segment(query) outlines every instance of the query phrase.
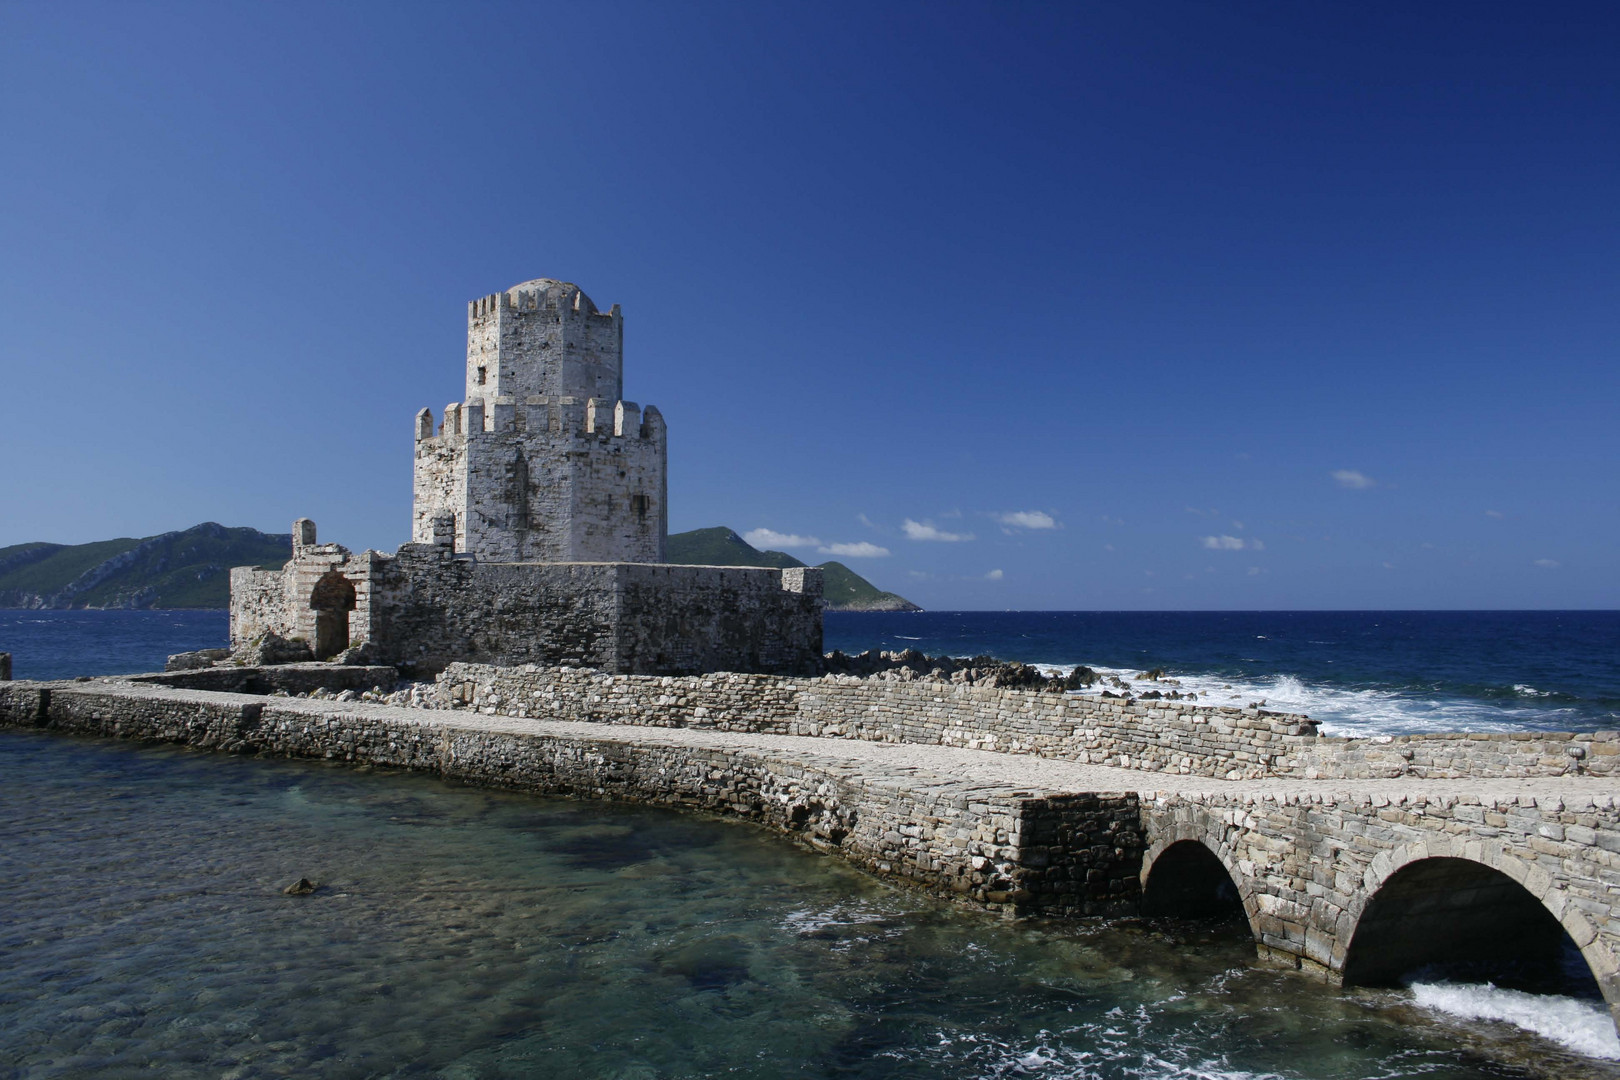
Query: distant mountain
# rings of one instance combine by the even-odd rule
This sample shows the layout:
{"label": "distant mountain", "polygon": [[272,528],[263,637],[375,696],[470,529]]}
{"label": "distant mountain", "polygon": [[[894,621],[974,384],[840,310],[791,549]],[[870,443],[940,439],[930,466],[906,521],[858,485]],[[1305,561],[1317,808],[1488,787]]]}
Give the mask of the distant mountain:
{"label": "distant mountain", "polygon": [[[669,535],[665,557],[671,563],[697,565],[748,566],[779,568],[806,566],[804,562],[786,553],[772,550],[760,551],[746,542],[733,529],[714,527]],[[882,591],[839,562],[830,561],[819,565],[823,572],[823,591],[830,610],[861,611],[921,611],[918,606],[893,593]]]}
{"label": "distant mountain", "polygon": [[0,608],[226,608],[229,600],[229,568],[250,565],[278,568],[291,557],[291,535],[266,534],[250,528],[227,528],[212,522],[143,539],[126,538],[75,545],[36,542],[0,548]]}
{"label": "distant mountain", "polygon": [[[125,538],[75,545],[35,542],[0,548],[0,608],[228,608],[230,568],[237,566],[281,567],[291,556],[291,534],[266,534],[250,528],[228,528],[212,522],[143,539]],[[720,527],[670,535],[667,557],[671,563],[785,568],[807,565],[785,552],[756,550],[731,529]],[[881,591],[840,562],[822,563],[824,596],[832,610],[908,611],[921,609],[896,594]]]}

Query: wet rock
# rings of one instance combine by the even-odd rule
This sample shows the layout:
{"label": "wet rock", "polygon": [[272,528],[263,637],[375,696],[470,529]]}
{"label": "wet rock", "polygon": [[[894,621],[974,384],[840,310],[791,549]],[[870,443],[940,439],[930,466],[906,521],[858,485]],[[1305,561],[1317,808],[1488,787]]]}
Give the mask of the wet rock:
{"label": "wet rock", "polygon": [[284,895],[308,895],[314,893],[319,888],[319,884],[307,878],[302,877],[282,890]]}

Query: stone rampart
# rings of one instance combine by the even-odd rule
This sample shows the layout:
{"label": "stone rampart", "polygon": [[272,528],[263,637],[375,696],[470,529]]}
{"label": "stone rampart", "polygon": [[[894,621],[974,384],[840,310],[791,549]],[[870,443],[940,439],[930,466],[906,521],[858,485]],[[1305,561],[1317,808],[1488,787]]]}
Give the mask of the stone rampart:
{"label": "stone rampart", "polygon": [[[1195,869],[1201,856],[1236,893],[1263,955],[1328,978],[1378,984],[1427,961],[1470,960],[1493,949],[1513,960],[1557,961],[1559,942],[1567,933],[1613,1008],[1620,1007],[1620,797],[1606,778],[1572,775],[1527,779],[1255,779],[1236,782],[1182,774],[1098,767],[1025,755],[1014,771],[1006,754],[850,736],[809,738],[767,733],[740,712],[707,714],[722,684],[785,718],[817,681],[725,676],[691,682],[652,679],[669,698],[661,708],[705,730],[622,725],[627,699],[612,690],[631,681],[563,671],[551,689],[571,692],[594,722],[502,716],[485,690],[487,714],[195,691],[117,680],[0,684],[0,724],[425,770],[473,782],[538,792],[658,803],[737,815],[791,834],[877,873],[1000,912],[1083,915],[1132,913],[1152,899],[1161,875],[1179,895],[1219,898]],[[873,684],[860,700],[900,706],[916,684]],[[460,668],[443,684],[448,692],[475,684]]]}
{"label": "stone rampart", "polygon": [[368,550],[355,556],[338,545],[315,545],[313,522],[300,522],[310,543],[295,543],[293,558],[282,571],[234,570],[231,608],[232,646],[241,649],[266,632],[311,644],[317,660],[337,655],[350,645],[365,645],[368,660],[400,664],[429,677],[453,661],[471,658],[497,665],[575,665],[612,671],[681,672],[736,669],[811,674],[822,667],[821,574],[817,568],[716,567],[636,563],[495,563],[457,557],[448,545],[409,543],[392,556]]}
{"label": "stone rampart", "polygon": [[208,749],[316,758],[429,771],[470,782],[543,793],[661,804],[737,815],[789,833],[878,874],[996,910],[1088,914],[1121,913],[1134,908],[1141,837],[1135,795],[1067,795],[909,768],[897,771],[805,750],[663,741],[646,731],[573,730],[424,710],[188,690],[97,679],[86,683],[13,683],[0,687],[0,726],[48,728],[60,732],[175,742]]}
{"label": "stone rampart", "polygon": [[1420,778],[1615,775],[1620,764],[1620,733],[1444,735],[1354,740],[1321,738],[1307,717],[1251,709],[1219,708],[1179,701],[1142,701],[954,684],[922,679],[906,681],[831,676],[815,679],[725,673],[685,677],[618,675],[568,668],[497,667],[457,662],[440,674],[436,692],[439,704],[494,715],[561,719],[600,723],[687,727],[952,746],[1049,757],[1146,771],[1240,779],[1274,776],[1308,779]]}

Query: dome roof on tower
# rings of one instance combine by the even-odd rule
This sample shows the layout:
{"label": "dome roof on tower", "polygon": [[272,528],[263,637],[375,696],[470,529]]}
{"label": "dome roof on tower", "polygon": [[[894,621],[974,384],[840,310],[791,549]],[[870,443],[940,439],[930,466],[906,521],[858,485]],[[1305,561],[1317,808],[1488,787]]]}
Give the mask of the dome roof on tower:
{"label": "dome roof on tower", "polygon": [[598,310],[592,301],[576,284],[547,278],[537,278],[517,284],[506,290],[509,295],[527,294],[532,295],[538,294],[540,306],[554,303],[560,307],[574,307],[578,296],[577,306],[581,309],[594,314]]}

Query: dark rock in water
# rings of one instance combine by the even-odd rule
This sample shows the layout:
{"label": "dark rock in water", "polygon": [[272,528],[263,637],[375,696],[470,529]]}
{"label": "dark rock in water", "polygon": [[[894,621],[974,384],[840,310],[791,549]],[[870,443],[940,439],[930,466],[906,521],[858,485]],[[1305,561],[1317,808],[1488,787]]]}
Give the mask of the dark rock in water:
{"label": "dark rock in water", "polygon": [[282,890],[285,895],[308,895],[314,893],[319,887],[318,883],[302,877],[295,882],[289,885]]}
{"label": "dark rock in water", "polygon": [[1073,671],[1063,680],[1065,689],[1075,690],[1088,687],[1097,682],[1100,676],[1092,669],[1084,665],[1077,665]]}

